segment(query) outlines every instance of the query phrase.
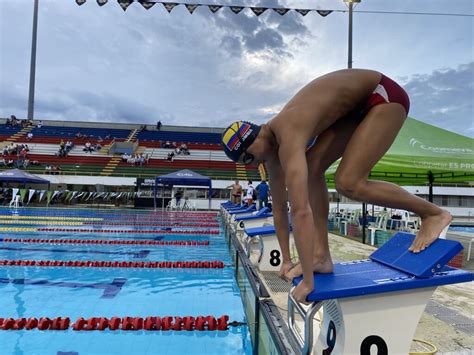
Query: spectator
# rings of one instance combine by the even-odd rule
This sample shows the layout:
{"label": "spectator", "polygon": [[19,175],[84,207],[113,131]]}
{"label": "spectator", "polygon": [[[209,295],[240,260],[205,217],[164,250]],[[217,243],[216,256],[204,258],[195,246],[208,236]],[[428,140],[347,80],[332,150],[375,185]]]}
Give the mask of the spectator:
{"label": "spectator", "polygon": [[13,167],[14,163],[15,162],[11,159],[9,160],[8,161],[6,165],[8,167]]}
{"label": "spectator", "polygon": [[92,145],[89,141],[87,141],[84,146],[83,151],[87,152],[92,153],[93,150]]}
{"label": "spectator", "polygon": [[146,164],[148,164],[150,157],[148,153],[146,153],[144,159]]}
{"label": "spectator", "polygon": [[52,168],[52,166],[48,164],[48,165],[45,166],[45,174],[51,174]]}
{"label": "spectator", "polygon": [[28,153],[28,151],[23,147],[19,154],[20,157],[25,158],[26,158],[26,157]]}
{"label": "spectator", "polygon": [[256,190],[258,194],[258,208],[259,210],[264,207],[268,206],[269,186],[266,182],[265,180],[262,180],[260,184],[256,187]]}
{"label": "spectator", "polygon": [[29,140],[31,140],[33,137],[33,133],[32,132],[28,132],[27,135],[26,139]]}
{"label": "spectator", "polygon": [[168,153],[166,160],[172,162],[174,161],[174,158],[175,154],[173,150],[172,152]]}
{"label": "spectator", "polygon": [[12,127],[16,127],[18,125],[18,121],[15,115],[11,115],[11,125]]}
{"label": "spectator", "polygon": [[177,143],[176,142],[172,142],[171,144],[171,148],[175,149],[177,147]]}
{"label": "spectator", "polygon": [[23,168],[27,169],[26,168],[30,165],[30,163],[29,159],[26,158],[23,162]]}
{"label": "spectator", "polygon": [[170,141],[166,141],[163,145],[163,148],[170,148],[171,146],[171,145]]}
{"label": "spectator", "polygon": [[10,126],[11,126],[11,120],[8,118],[7,117],[5,124],[7,127]]}
{"label": "spectator", "polygon": [[68,153],[74,146],[73,142],[69,140],[68,140],[65,145],[65,151]]}
{"label": "spectator", "polygon": [[253,204],[255,196],[255,189],[252,184],[252,182],[250,179],[248,182],[248,186],[246,191],[246,195],[244,199],[246,202],[248,207],[249,207]]}
{"label": "spectator", "polygon": [[162,125],[161,121],[158,121],[156,127],[157,130],[160,131],[162,126]]}
{"label": "spectator", "polygon": [[7,160],[6,162],[5,158],[2,158],[0,161],[0,166],[7,166]]}
{"label": "spectator", "polygon": [[83,136],[81,132],[77,132],[75,136],[77,137],[75,138],[82,138]]}
{"label": "spectator", "polygon": [[143,155],[144,154],[140,154],[139,159],[139,165],[142,166],[143,166],[144,162],[145,164],[145,159]]}
{"label": "spectator", "polygon": [[175,193],[174,198],[175,196],[176,202],[176,207],[179,208],[180,206],[181,199],[183,195],[183,193],[179,188]]}
{"label": "spectator", "polygon": [[37,124],[37,128],[41,128],[43,124],[42,120],[40,120]]}
{"label": "spectator", "polygon": [[31,162],[30,165],[35,166],[40,166],[41,165],[39,161],[35,160]]}
{"label": "spectator", "polygon": [[5,156],[9,154],[8,146],[5,146],[3,149],[3,155]]}
{"label": "spectator", "polygon": [[122,162],[127,162],[130,157],[131,156],[126,153],[125,152],[122,156]]}

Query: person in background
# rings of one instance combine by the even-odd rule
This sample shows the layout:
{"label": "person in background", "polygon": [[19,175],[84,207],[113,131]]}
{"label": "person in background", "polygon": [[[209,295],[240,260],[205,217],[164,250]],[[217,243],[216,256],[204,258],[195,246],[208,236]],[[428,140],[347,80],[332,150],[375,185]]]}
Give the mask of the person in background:
{"label": "person in background", "polygon": [[157,130],[160,131],[162,126],[162,125],[161,121],[158,121],[156,127]]}
{"label": "person in background", "polygon": [[245,200],[248,207],[249,207],[253,204],[257,197],[256,194],[256,192],[251,180],[248,181],[248,186],[246,191],[246,195],[244,199]]}
{"label": "person in background", "polygon": [[259,210],[264,207],[268,207],[269,187],[265,180],[262,180],[260,184],[256,186],[256,190],[258,194],[258,208]]}
{"label": "person in background", "polygon": [[239,183],[239,180],[235,180],[234,184],[228,186],[225,188],[232,188],[231,195],[231,202],[235,204],[239,204],[241,203],[241,199],[242,191],[243,191],[242,187]]}
{"label": "person in background", "polygon": [[183,194],[182,190],[178,189],[175,193],[174,198],[175,196],[176,202],[176,207],[179,208],[180,206],[181,200],[183,196]]}

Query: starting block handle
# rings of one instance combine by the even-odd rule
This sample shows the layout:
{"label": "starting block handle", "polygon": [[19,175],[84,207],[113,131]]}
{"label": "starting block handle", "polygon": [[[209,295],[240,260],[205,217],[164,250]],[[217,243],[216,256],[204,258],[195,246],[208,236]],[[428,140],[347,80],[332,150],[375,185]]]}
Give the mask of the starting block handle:
{"label": "starting block handle", "polygon": [[[313,347],[313,321],[315,313],[322,307],[323,303],[322,301],[312,303],[306,311],[300,303],[295,300],[292,294],[296,287],[294,286],[289,290],[288,305],[288,323],[290,331],[293,337],[300,347],[303,355],[309,355]],[[296,327],[295,311],[297,311],[304,320],[304,339],[300,334]]]}

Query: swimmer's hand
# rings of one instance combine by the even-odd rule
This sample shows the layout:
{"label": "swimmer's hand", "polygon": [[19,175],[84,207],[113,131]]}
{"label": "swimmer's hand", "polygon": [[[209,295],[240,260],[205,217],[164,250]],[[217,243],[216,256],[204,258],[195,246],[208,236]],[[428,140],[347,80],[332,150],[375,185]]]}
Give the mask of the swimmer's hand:
{"label": "swimmer's hand", "polygon": [[290,261],[286,261],[288,262],[283,262],[279,271],[278,276],[282,279],[286,281],[292,281],[292,277],[291,280],[287,275],[289,272],[294,266],[294,264]]}
{"label": "swimmer's hand", "polygon": [[307,305],[311,303],[306,300],[307,295],[314,290],[314,282],[315,281],[311,280],[307,282],[303,279],[297,286],[294,290],[292,294],[294,298],[297,302],[302,303]]}

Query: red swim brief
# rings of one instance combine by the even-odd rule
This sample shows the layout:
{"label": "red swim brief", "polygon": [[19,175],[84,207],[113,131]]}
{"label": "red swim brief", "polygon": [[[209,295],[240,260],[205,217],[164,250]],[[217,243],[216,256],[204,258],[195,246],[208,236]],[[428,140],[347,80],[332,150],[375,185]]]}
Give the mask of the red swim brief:
{"label": "red swim brief", "polygon": [[379,83],[376,88],[368,99],[367,104],[364,111],[367,112],[373,107],[380,104],[387,103],[398,103],[402,105],[405,109],[405,110],[408,115],[410,105],[410,101],[408,96],[405,90],[393,80],[387,77],[382,74],[381,79]]}

